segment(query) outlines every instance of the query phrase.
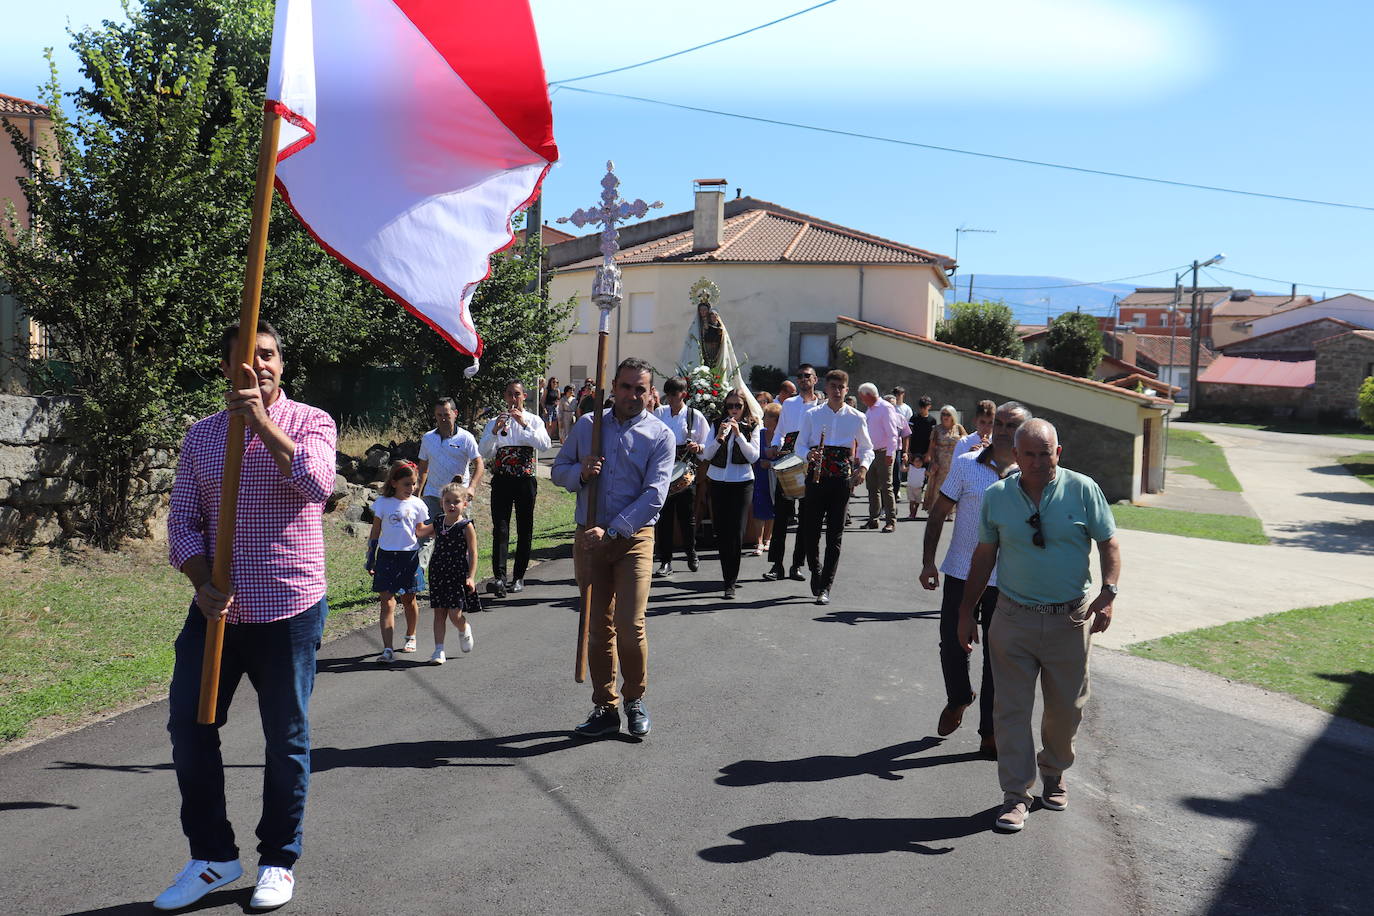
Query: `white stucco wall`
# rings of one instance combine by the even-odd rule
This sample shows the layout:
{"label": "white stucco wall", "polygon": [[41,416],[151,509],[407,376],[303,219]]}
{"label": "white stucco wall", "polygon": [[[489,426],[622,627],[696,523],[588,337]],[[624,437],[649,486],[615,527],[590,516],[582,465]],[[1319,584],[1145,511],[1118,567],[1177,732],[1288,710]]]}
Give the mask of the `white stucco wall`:
{"label": "white stucco wall", "polygon": [[[609,369],[625,357],[636,356],[649,360],[660,372],[671,373],[678,366],[688,327],[696,315],[689,294],[691,285],[704,275],[716,283],[722,293],[717,305],[748,377],[749,367],[762,363],[789,370],[792,322],[834,323],[838,314],[863,315],[867,320],[930,337],[944,300],[937,270],[920,265],[863,267],[861,304],[860,267],[846,265],[728,264],[628,265],[622,269],[626,303],[613,313],[607,359]],[[579,312],[589,333],[574,333],[553,352],[547,372],[569,384],[572,366],[583,366],[594,376],[596,352],[596,311],[589,299],[593,270],[558,272],[550,282],[550,298],[556,301],[575,295],[580,299]],[[631,311],[635,302],[653,301],[652,332],[631,333]]]}
{"label": "white stucco wall", "polygon": [[1292,327],[1322,318],[1335,318],[1347,321],[1365,328],[1374,328],[1374,301],[1355,294],[1346,294],[1301,308],[1255,319],[1250,324],[1249,336],[1253,337]]}

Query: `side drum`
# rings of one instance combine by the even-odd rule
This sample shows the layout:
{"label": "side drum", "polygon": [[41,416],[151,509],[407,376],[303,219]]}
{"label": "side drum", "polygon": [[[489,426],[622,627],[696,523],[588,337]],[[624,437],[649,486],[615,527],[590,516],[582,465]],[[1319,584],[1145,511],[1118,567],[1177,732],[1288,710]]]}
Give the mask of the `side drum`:
{"label": "side drum", "polygon": [[806,473],[806,464],[802,457],[795,454],[790,454],[773,462],[772,467],[784,495],[790,499],[797,499],[805,496]]}

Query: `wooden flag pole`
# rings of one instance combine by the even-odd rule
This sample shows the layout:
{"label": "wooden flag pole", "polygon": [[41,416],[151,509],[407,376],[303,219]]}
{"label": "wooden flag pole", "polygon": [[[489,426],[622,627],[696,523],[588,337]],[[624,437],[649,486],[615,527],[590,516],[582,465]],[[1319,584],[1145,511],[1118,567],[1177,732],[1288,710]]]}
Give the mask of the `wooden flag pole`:
{"label": "wooden flag pole", "polygon": [[[237,348],[231,370],[236,373],[241,364],[252,365],[256,351],[257,328],[267,243],[268,221],[271,207],[280,130],[280,116],[272,110],[264,110],[253,202],[247,261],[241,299]],[[228,426],[216,542],[211,583],[220,593],[229,594],[232,588],[231,566],[241,468],[246,424],[241,416],[233,416]],[[208,725],[215,723],[222,648],[225,623],[222,619],[207,623],[197,722]],[[256,385],[256,378],[250,376],[241,382],[246,386]]]}
{"label": "wooden flag pole", "polygon": [[[591,453],[598,458],[602,457],[602,429],[605,395],[605,377],[609,332],[610,308],[603,308],[600,312],[597,353],[595,402],[592,423],[592,438]],[[583,683],[586,679],[591,600],[591,586],[584,561],[583,568],[583,581],[579,582],[581,594],[579,624],[574,676],[577,683]],[[586,527],[596,526],[600,474],[588,481],[586,487]]]}

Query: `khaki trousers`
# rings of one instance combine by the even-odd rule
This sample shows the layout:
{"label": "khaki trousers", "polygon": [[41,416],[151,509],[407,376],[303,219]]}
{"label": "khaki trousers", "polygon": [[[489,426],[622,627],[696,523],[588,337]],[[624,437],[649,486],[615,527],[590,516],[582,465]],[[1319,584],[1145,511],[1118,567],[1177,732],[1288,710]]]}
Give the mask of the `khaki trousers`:
{"label": "khaki trousers", "polygon": [[880,501],[884,518],[890,521],[896,520],[895,495],[891,485],[889,457],[886,449],[875,449],[875,456],[865,475],[870,520],[878,519]]}
{"label": "khaki trousers", "polygon": [[[1074,761],[1074,741],[1089,694],[1089,665],[1090,638],[1086,597],[1068,614],[1041,614],[1000,594],[987,640],[995,689],[994,725],[997,744],[999,778],[1005,801],[1030,802],[1038,768],[1048,783],[1055,783]],[[1037,677],[1042,691],[1041,750],[1037,756],[1032,720]]]}
{"label": "khaki trousers", "polygon": [[654,526],[643,527],[632,536],[605,541],[595,550],[585,550],[580,543],[584,526],[578,525],[574,556],[575,572],[579,586],[591,585],[591,602],[588,629],[588,668],[593,687],[593,703],[612,707],[617,704],[615,673],[618,660],[623,682],[621,694],[626,702],[642,698],[647,686],[647,644],[645,616],[651,581],[654,545]]}

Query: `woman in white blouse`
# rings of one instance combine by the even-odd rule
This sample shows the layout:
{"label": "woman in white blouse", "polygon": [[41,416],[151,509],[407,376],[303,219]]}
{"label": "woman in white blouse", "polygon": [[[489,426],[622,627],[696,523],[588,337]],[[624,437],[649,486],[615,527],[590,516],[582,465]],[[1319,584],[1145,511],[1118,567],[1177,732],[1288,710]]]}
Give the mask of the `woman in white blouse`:
{"label": "woman in white blouse", "polygon": [[754,471],[753,465],[760,455],[760,418],[748,410],[746,400],[739,390],[732,390],[724,401],[725,416],[703,450],[701,460],[707,464],[707,476],[711,480],[710,493],[713,523],[723,574],[725,599],[734,599],[741,559],[743,531],[748,509],[752,498]]}

